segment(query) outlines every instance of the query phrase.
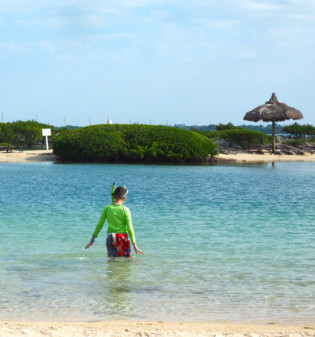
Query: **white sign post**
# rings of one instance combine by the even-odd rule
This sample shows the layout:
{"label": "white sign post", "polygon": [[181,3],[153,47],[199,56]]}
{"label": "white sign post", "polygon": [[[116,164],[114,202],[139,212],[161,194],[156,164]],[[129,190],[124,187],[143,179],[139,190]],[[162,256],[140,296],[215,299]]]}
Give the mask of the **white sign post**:
{"label": "white sign post", "polygon": [[46,140],[46,150],[49,150],[48,140],[48,136],[51,136],[51,129],[42,129],[42,135],[45,136]]}

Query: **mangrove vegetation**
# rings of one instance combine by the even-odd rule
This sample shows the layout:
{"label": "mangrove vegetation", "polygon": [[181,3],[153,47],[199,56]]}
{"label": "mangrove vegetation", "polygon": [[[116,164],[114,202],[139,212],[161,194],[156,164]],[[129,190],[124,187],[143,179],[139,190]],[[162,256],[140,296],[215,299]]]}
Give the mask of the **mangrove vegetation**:
{"label": "mangrove vegetation", "polygon": [[200,134],[172,127],[134,124],[125,125],[115,124],[104,124],[100,125],[94,125],[61,133],[53,138],[53,146],[54,154],[58,156],[61,160],[77,162],[147,162],[151,163],[160,162],[180,163],[199,162],[208,159],[210,155],[217,155],[216,146],[210,139]]}

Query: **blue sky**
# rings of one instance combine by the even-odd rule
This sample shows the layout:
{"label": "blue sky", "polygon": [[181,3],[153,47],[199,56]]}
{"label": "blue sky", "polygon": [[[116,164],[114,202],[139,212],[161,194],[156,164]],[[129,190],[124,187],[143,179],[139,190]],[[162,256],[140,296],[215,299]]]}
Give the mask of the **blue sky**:
{"label": "blue sky", "polygon": [[[304,116],[300,123],[315,123],[315,0],[276,0],[272,1],[240,0],[192,0],[188,1],[172,0],[27,0],[0,0],[0,113],[5,121],[36,119],[43,123],[82,125],[105,123],[109,116],[115,123],[135,123],[204,125],[231,122],[237,125],[242,124],[245,113],[268,100],[274,91],[278,99],[300,110]],[[282,124],[292,124],[288,121]]]}

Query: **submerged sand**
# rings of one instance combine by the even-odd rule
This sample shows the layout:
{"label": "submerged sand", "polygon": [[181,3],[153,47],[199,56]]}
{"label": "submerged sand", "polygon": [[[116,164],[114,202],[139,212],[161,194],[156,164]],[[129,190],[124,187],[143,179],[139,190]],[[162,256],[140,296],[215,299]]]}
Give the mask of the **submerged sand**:
{"label": "submerged sand", "polygon": [[45,336],[82,337],[92,337],[96,336],[101,337],[123,337],[144,336],[167,337],[171,336],[192,337],[202,337],[206,336],[217,337],[268,337],[279,337],[286,336],[290,337],[311,336],[315,336],[315,325],[293,325],[291,326],[271,324],[261,325],[239,324],[223,323],[187,323],[134,321],[120,320],[120,321],[73,323],[51,323],[29,322],[0,322],[0,337],[26,336],[39,337]]}
{"label": "submerged sand", "polygon": [[[236,154],[223,154],[221,153],[217,156],[213,158],[213,163],[239,163],[237,164],[245,163],[264,163],[280,161],[309,162],[315,162],[315,154],[306,153],[304,154],[296,154],[291,155],[287,154],[261,154],[249,153],[246,151],[240,151]],[[24,151],[13,151],[12,153],[0,152],[0,163],[16,163],[39,162],[55,162],[59,159],[53,154],[53,150],[26,150]]]}

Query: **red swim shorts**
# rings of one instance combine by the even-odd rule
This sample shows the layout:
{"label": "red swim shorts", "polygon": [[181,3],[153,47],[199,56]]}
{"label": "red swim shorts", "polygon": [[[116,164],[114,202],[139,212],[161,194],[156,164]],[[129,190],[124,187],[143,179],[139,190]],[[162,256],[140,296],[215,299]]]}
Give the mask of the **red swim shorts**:
{"label": "red swim shorts", "polygon": [[130,241],[127,234],[114,233],[110,233],[107,235],[106,244],[108,256],[109,257],[131,257],[131,248]]}

